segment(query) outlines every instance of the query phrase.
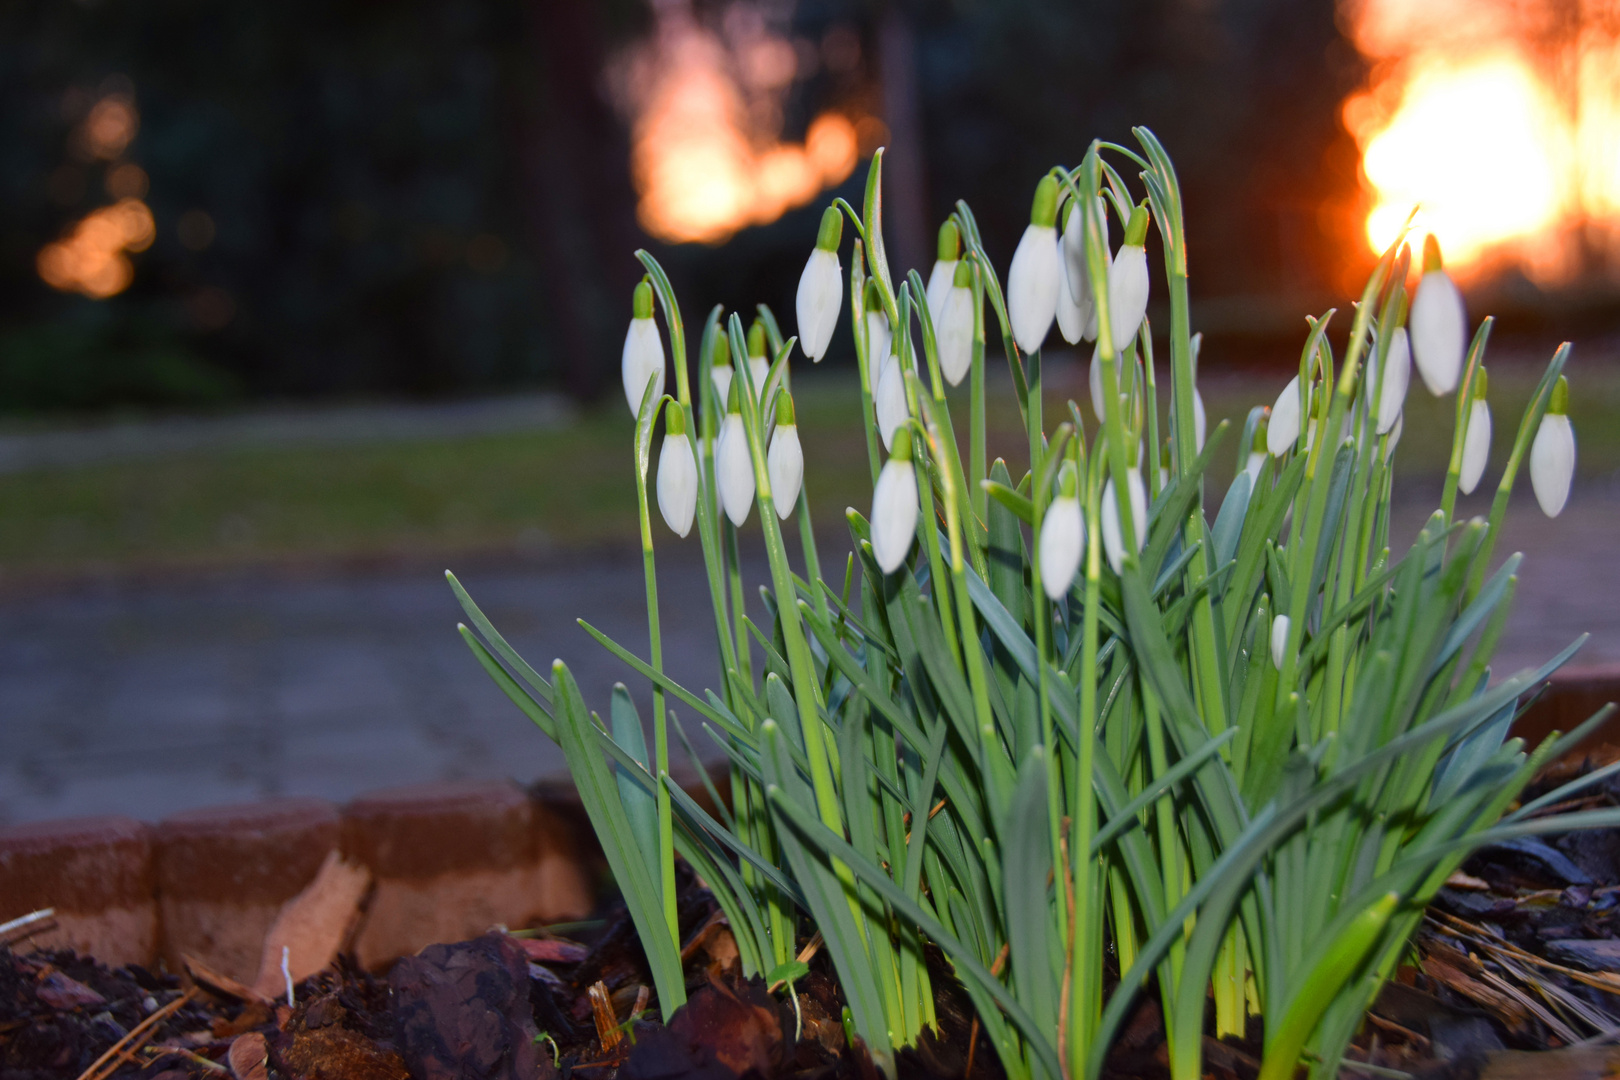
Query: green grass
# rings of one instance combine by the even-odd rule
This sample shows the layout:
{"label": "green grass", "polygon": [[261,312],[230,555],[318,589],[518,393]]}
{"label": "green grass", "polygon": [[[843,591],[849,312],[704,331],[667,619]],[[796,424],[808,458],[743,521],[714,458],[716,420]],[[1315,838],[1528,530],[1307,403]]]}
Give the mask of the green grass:
{"label": "green grass", "polygon": [[[606,543],[634,544],[636,527],[630,445],[632,420],[614,399],[560,429],[464,438],[335,446],[239,448],[0,476],[0,570],[6,577],[112,568],[235,565],[294,559],[322,559],[544,548],[583,549]],[[812,370],[798,379],[799,426],[806,456],[806,483],[821,522],[847,504],[866,510],[871,488],[852,372]],[[1571,410],[1579,442],[1581,475],[1601,475],[1620,467],[1620,372],[1573,365]],[[1420,388],[1415,374],[1399,456],[1405,477],[1420,479],[1441,472],[1450,428],[1450,399],[1439,403]],[[1496,450],[1486,484],[1493,484],[1534,377],[1534,371],[1501,366],[1490,373]],[[1209,376],[1204,386],[1211,426],[1224,415],[1240,429],[1248,406],[1273,399],[1285,379]],[[1025,444],[1004,371],[996,372],[989,408],[991,452],[1021,463]],[[1072,361],[1054,361],[1050,382],[1063,392],[1048,404],[1048,419],[1066,414],[1062,397],[1076,396],[1092,423],[1083,380]],[[1236,431],[1212,474],[1223,485],[1236,451]],[[966,437],[966,388],[953,395],[954,418]],[[662,550],[677,541],[659,525],[654,537]]]}

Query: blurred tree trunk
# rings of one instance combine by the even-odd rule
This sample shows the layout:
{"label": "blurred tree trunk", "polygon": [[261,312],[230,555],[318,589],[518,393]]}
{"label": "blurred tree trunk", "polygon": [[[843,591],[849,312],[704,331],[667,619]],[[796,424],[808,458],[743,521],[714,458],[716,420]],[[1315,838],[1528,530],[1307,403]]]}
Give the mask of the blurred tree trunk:
{"label": "blurred tree trunk", "polygon": [[529,21],[537,81],[526,103],[521,150],[523,195],[534,253],[539,263],[558,343],[565,353],[559,370],[567,390],[577,398],[592,399],[616,381],[623,327],[630,316],[630,295],[641,268],[632,256],[639,239],[633,224],[634,196],[629,182],[627,141],[614,114],[600,94],[604,52],[597,9],[591,4],[534,0]]}
{"label": "blurred tree trunk", "polygon": [[884,158],[884,222],[888,231],[890,258],[901,272],[917,268],[926,279],[933,262],[927,215],[926,167],[916,65],[915,33],[908,14],[900,3],[890,3],[883,12],[878,30],[880,71],[884,117],[890,136]]}

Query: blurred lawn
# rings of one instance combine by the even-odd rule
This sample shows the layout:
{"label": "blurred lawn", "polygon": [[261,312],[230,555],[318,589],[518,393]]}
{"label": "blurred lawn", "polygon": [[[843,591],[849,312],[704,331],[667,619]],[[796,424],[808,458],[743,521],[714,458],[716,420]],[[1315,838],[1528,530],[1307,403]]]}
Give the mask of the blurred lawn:
{"label": "blurred lawn", "polygon": [[[433,555],[442,552],[578,549],[608,543],[632,545],[636,531],[629,415],[615,400],[555,430],[461,438],[338,446],[227,448],[160,459],[39,470],[0,477],[0,575],[12,579],[98,570],[242,564],[280,560]],[[840,530],[843,506],[867,507],[870,497],[866,444],[858,424],[853,374],[836,370],[807,372],[798,379],[798,407],[810,495],[822,529]],[[1574,367],[1572,409],[1584,477],[1610,475],[1620,464],[1620,368]],[[1414,376],[1399,457],[1405,475],[1420,481],[1442,472],[1451,427],[1450,404],[1429,398]],[[1230,477],[1243,418],[1250,405],[1273,400],[1284,379],[1209,375],[1202,382],[1211,424],[1226,416],[1235,424],[1216,466],[1217,492]],[[1503,364],[1491,372],[1491,399],[1497,425],[1488,483],[1494,484],[1537,372]],[[1021,472],[1023,438],[1003,368],[993,376],[990,444]],[[1048,429],[1067,413],[1064,398],[1086,399],[1082,364],[1056,356],[1049,364]],[[952,394],[955,420],[966,427],[966,390]],[[654,535],[663,550],[676,541],[659,523]]]}

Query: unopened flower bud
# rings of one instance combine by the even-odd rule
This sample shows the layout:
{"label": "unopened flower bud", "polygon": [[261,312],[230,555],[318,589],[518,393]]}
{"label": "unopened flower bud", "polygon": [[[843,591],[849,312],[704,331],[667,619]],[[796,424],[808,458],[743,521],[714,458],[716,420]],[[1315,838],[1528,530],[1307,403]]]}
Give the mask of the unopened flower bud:
{"label": "unopened flower bud", "polygon": [[683,539],[689,534],[694,518],[698,486],[697,465],[691,441],[686,433],[684,412],[678,404],[671,404],[665,412],[666,431],[660,454],[656,484],[657,500],[661,514],[669,528]]}
{"label": "unopened flower bud", "polygon": [[1085,535],[1084,521],[1078,494],[1078,474],[1073,461],[1065,461],[1059,473],[1059,493],[1045,510],[1040,537],[1040,572],[1043,588],[1050,599],[1056,600],[1067,593],[1078,571],[1084,549]]}
{"label": "unopened flower bud", "polygon": [[823,215],[816,247],[811,253],[800,279],[796,300],[796,309],[800,344],[806,356],[814,362],[821,361],[830,342],[841,307],[843,286],[837,250],[842,233],[842,216],[837,207],[828,207]]}
{"label": "unopened flower bud", "polygon": [[892,347],[891,328],[875,281],[869,279],[866,286],[864,304],[865,314],[864,318],[866,341],[868,392],[874,394]]}
{"label": "unopened flower bud", "polygon": [[1544,513],[1550,518],[1558,517],[1565,505],[1570,491],[1576,457],[1576,445],[1572,426],[1567,415],[1568,395],[1568,380],[1561,375],[1553,390],[1548,408],[1542,419],[1532,446],[1529,464],[1533,490]]}
{"label": "unopened flower bud", "polygon": [[1267,449],[1272,456],[1279,457],[1293,447],[1299,438],[1301,427],[1301,409],[1299,376],[1292,378],[1278,397],[1272,409],[1267,428]]}
{"label": "unopened flower bud", "polygon": [[[1376,431],[1380,436],[1392,429],[1402,412],[1409,385],[1411,364],[1409,337],[1405,327],[1398,327],[1392,333],[1386,361],[1386,366],[1379,391]],[[1376,371],[1369,367],[1369,377],[1376,377]]]}
{"label": "unopened flower bud", "polygon": [[1459,378],[1466,348],[1466,314],[1461,294],[1443,267],[1438,240],[1431,234],[1425,239],[1424,270],[1413,300],[1409,319],[1412,350],[1419,372],[1432,395],[1441,396],[1454,390]]}
{"label": "unopened flower bud", "polygon": [[717,328],[711,356],[711,378],[716,392],[717,400],[723,408],[728,400],[734,374],[728,335],[724,329]]}
{"label": "unopened flower bud", "polygon": [[1008,312],[1015,340],[1021,350],[1030,354],[1040,348],[1055,318],[1058,288],[1061,284],[1055,224],[1059,190],[1057,182],[1051,175],[1045,175],[1038,184],[1032,207],[1031,222],[1024,232],[1009,267],[1007,297]]}
{"label": "unopened flower bud", "polygon": [[651,285],[645,279],[637,285],[633,295],[633,315],[624,343],[621,363],[623,387],[632,415],[638,415],[649,382],[655,382],[654,397],[662,395],[665,382],[665,364],[663,348],[653,316],[653,294]]}
{"label": "unopened flower bud", "polygon": [[1274,667],[1281,671],[1291,624],[1288,615],[1279,614],[1274,617],[1270,633],[1270,652]]}
{"label": "unopened flower bud", "polygon": [[912,456],[911,432],[907,426],[896,431],[891,455],[882,470],[875,487],[870,525],[871,544],[878,565],[886,573],[891,573],[902,564],[914,540],[919,513],[918,490]]}
{"label": "unopened flower bud", "polygon": [[1492,438],[1492,419],[1486,396],[1488,380],[1486,370],[1480,366],[1474,381],[1474,391],[1468,414],[1459,475],[1459,488],[1465,494],[1471,494],[1478,485],[1487,464]]}
{"label": "unopened flower bud", "polygon": [[904,374],[897,357],[891,354],[885,358],[883,368],[874,397],[874,408],[881,438],[887,449],[892,449],[895,432],[905,424],[909,417],[909,410],[904,381]]}
{"label": "unopened flower bud", "polygon": [[[1121,571],[1125,552],[1118,503],[1111,478],[1105,485],[1101,500],[1101,527],[1103,543],[1110,565],[1117,574]],[[1139,468],[1131,467],[1126,470],[1127,496],[1135,540],[1135,549],[1139,552],[1144,545],[1147,520],[1146,493]]]}
{"label": "unopened flower bud", "polygon": [[[1083,215],[1077,201],[1070,201],[1062,241],[1062,251],[1066,282],[1073,305],[1068,317],[1073,318],[1075,311],[1079,313],[1080,339],[1094,341],[1097,336],[1097,310],[1093,285],[1085,253]],[[1100,195],[1096,200],[1097,215],[1101,222],[1103,242],[1102,248],[1105,264],[1109,259],[1107,216]],[[1060,328],[1064,314],[1061,303],[1059,308]],[[1065,338],[1075,344],[1075,339],[1069,339],[1068,330],[1064,328]]]}
{"label": "unopened flower bud", "polygon": [[742,415],[738,383],[734,381],[730,393],[727,412],[722,423],[715,450],[715,465],[716,483],[722,506],[733,525],[740,527],[746,520],[755,497],[756,485],[750,449]]}
{"label": "unopened flower bud", "polygon": [[970,369],[972,360],[974,316],[971,265],[964,260],[957,263],[946,299],[942,318],[936,323],[937,347],[942,373],[951,386],[959,385]]}
{"label": "unopened flower bud", "polygon": [[1144,245],[1148,223],[1148,208],[1144,202],[1134,209],[1129,220],[1124,241],[1110,268],[1108,282],[1111,331],[1116,352],[1123,352],[1136,335],[1145,315],[1150,286]]}
{"label": "unopened flower bud", "polygon": [[936,258],[927,284],[926,295],[930,316],[937,326],[942,320],[946,310],[946,304],[960,258],[960,237],[958,228],[953,220],[947,219],[939,228]]}
{"label": "unopened flower bud", "polygon": [[770,479],[772,496],[778,517],[786,521],[796,505],[802,485],[804,465],[802,449],[797,431],[793,402],[790,393],[784,392],[777,397],[776,426],[767,456],[767,473]]}

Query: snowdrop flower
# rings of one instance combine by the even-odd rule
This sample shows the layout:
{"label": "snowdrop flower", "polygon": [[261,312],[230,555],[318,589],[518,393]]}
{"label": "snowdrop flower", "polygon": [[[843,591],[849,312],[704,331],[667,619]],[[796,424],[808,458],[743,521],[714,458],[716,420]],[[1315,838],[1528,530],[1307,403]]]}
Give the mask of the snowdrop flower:
{"label": "snowdrop flower", "polygon": [[1283,660],[1291,623],[1287,615],[1278,614],[1273,620],[1270,636],[1270,651],[1274,666],[1280,670],[1283,665]]}
{"label": "snowdrop flower", "polygon": [[1195,444],[1197,451],[1201,452],[1204,446],[1207,432],[1207,415],[1201,394],[1195,386],[1193,392],[1193,403]]}
{"label": "snowdrop flower", "polygon": [[[1091,401],[1095,414],[1100,422],[1105,419],[1104,412],[1105,400],[1102,364],[1100,353],[1100,346],[1096,346],[1093,351],[1088,378],[1089,382]],[[1122,361],[1116,359],[1116,376],[1121,395],[1127,394],[1132,370],[1124,365]]]}
{"label": "snowdrop flower", "polygon": [[625,340],[622,353],[622,378],[624,390],[632,415],[637,417],[649,382],[654,381],[654,398],[662,395],[665,383],[665,362],[662,344],[653,317],[653,294],[651,284],[644,280],[636,286],[633,295],[633,316]]}
{"label": "snowdrop flower", "polygon": [[1267,449],[1272,456],[1279,457],[1286,452],[1298,441],[1301,427],[1301,410],[1299,378],[1296,374],[1285,387],[1273,406],[1267,429]]}
{"label": "snowdrop flower", "polygon": [[881,472],[874,490],[870,529],[871,542],[876,562],[885,573],[891,573],[902,564],[913,542],[919,514],[918,491],[914,467],[911,460],[912,444],[910,429],[903,426],[895,432],[893,451]]}
{"label": "snowdrop flower", "polygon": [[665,413],[666,432],[660,454],[656,485],[658,506],[667,526],[681,538],[689,534],[694,518],[698,486],[697,465],[691,441],[685,431],[685,414],[680,405],[672,402]]}
{"label": "snowdrop flower", "polygon": [[1158,480],[1159,490],[1162,491],[1169,486],[1171,457],[1170,446],[1170,440],[1167,436],[1161,448],[1158,472]]}
{"label": "snowdrop flower", "polygon": [[874,397],[874,406],[880,433],[886,449],[892,449],[895,432],[904,425],[909,416],[903,371],[897,358],[891,354],[885,358],[883,368]]}
{"label": "snowdrop flower", "polygon": [[1144,245],[1148,226],[1148,211],[1145,203],[1135,207],[1131,214],[1122,246],[1116,254],[1109,270],[1108,281],[1111,333],[1115,352],[1123,352],[1135,336],[1144,319],[1149,293],[1149,278]]}
{"label": "snowdrop flower", "polygon": [[874,394],[892,347],[892,337],[889,321],[881,303],[881,299],[875,281],[868,279],[864,298],[868,392]]}
{"label": "snowdrop flower", "polygon": [[1251,490],[1253,485],[1258,483],[1260,470],[1267,458],[1267,423],[1263,418],[1255,427],[1250,451],[1247,457],[1244,471],[1250,476]]}
{"label": "snowdrop flower", "polygon": [[1055,227],[1058,192],[1058,182],[1050,175],[1042,176],[1034,197],[1030,220],[1014,254],[1008,273],[1007,302],[1014,337],[1020,349],[1031,354],[1040,348],[1054,320],[1061,277]]}
{"label": "snowdrop flower", "polygon": [[824,211],[815,248],[809,258],[800,279],[796,299],[796,311],[800,346],[813,363],[821,360],[830,342],[841,307],[843,288],[840,265],[837,253],[842,231],[842,216],[838,208],[830,206]]}
{"label": "snowdrop flower", "polygon": [[943,320],[946,310],[946,304],[956,276],[960,247],[959,230],[954,221],[948,219],[941,226],[938,234],[936,260],[930,274],[926,290],[926,297],[931,319],[937,325]]}
{"label": "snowdrop flower", "polygon": [[771,364],[767,351],[765,326],[762,319],[756,318],[750,327],[747,336],[747,360],[754,391],[759,397],[759,402],[768,402],[770,398],[770,387],[765,386]]}
{"label": "snowdrop flower", "polygon": [[734,374],[728,336],[724,329],[717,329],[714,339],[711,362],[711,377],[721,408],[727,402]]}
{"label": "snowdrop flower", "polygon": [[1403,413],[1396,417],[1395,423],[1389,434],[1384,458],[1386,463],[1392,459],[1395,449],[1401,438],[1404,426]]}
{"label": "snowdrop flower", "polygon": [[974,318],[971,265],[965,261],[958,261],[944,306],[942,317],[936,322],[937,346],[942,373],[951,386],[960,385],[970,368],[972,363]]}
{"label": "snowdrop flower", "polygon": [[[1378,399],[1376,433],[1382,435],[1391,431],[1402,412],[1410,380],[1411,359],[1408,333],[1404,327],[1398,327],[1392,334]],[[1368,369],[1369,379],[1377,380],[1376,365],[1370,364]]]}
{"label": "snowdrop flower", "polygon": [[770,481],[772,498],[779,518],[786,521],[796,506],[802,485],[804,465],[803,453],[797,430],[794,408],[790,393],[784,391],[777,399],[776,414],[776,425],[767,456],[767,471]]}
{"label": "snowdrop flower", "polygon": [[1568,380],[1561,375],[1553,390],[1548,408],[1542,419],[1533,443],[1530,456],[1530,473],[1533,489],[1544,513],[1550,518],[1558,516],[1566,504],[1572,480],[1576,451],[1573,429],[1567,415],[1568,395]]}
{"label": "snowdrop flower", "polygon": [[[1110,565],[1117,574],[1121,571],[1124,555],[1124,545],[1118,507],[1111,478],[1105,485],[1101,505],[1101,528],[1103,543]],[[1126,469],[1127,494],[1135,538],[1136,551],[1140,552],[1145,542],[1147,511],[1146,494],[1138,466]]]}
{"label": "snowdrop flower", "polygon": [[[1072,272],[1071,263],[1064,257],[1065,241],[1061,236],[1058,241],[1060,274],[1062,279],[1058,292],[1056,308],[1056,319],[1061,335],[1068,344],[1078,344],[1084,337],[1088,319],[1086,305],[1076,301],[1069,283]],[[1085,293],[1088,301],[1090,293]]]}
{"label": "snowdrop flower", "polygon": [[734,381],[728,404],[728,411],[723,419],[715,450],[716,483],[722,507],[734,525],[740,527],[746,520],[755,497],[756,483],[747,435],[741,413],[739,386]]}
{"label": "snowdrop flower", "polygon": [[1454,390],[1458,382],[1466,346],[1466,315],[1461,295],[1444,268],[1438,242],[1431,233],[1425,240],[1423,273],[1413,300],[1409,319],[1412,351],[1423,381],[1434,396],[1441,396]]}
{"label": "snowdrop flower", "polygon": [[[1062,250],[1066,282],[1074,308],[1080,315],[1080,337],[1092,342],[1097,336],[1097,311],[1089,267],[1085,257],[1083,216],[1077,202],[1070,201],[1063,236]],[[1108,219],[1100,196],[1096,200],[1098,217],[1101,222],[1103,234],[1103,254],[1105,263],[1109,260],[1107,239]],[[1060,301],[1059,310],[1060,328],[1064,310]]]}
{"label": "snowdrop flower", "polygon": [[1073,461],[1065,461],[1059,473],[1059,492],[1046,509],[1040,536],[1040,573],[1042,584],[1049,598],[1055,601],[1067,593],[1079,569],[1085,541],[1085,527],[1078,495],[1078,474]]}
{"label": "snowdrop flower", "polygon": [[1487,388],[1487,373],[1481,366],[1477,373],[1464,439],[1461,466],[1459,477],[1459,488],[1465,494],[1471,494],[1479,483],[1487,463],[1492,437],[1492,418],[1486,398]]}

